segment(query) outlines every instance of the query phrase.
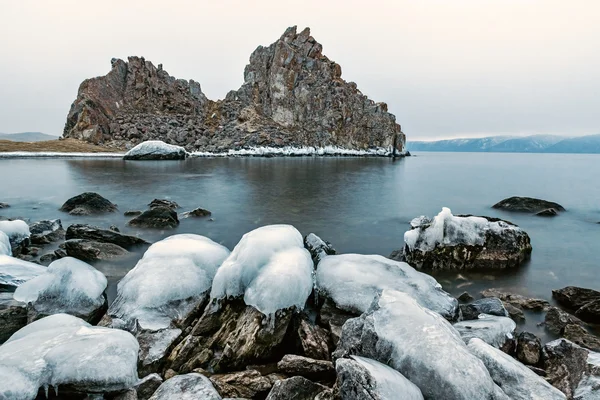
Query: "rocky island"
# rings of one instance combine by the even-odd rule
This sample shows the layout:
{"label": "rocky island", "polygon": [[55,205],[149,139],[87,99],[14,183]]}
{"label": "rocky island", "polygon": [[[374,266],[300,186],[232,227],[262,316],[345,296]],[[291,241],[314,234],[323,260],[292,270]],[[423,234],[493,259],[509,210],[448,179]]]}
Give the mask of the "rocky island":
{"label": "rocky island", "polygon": [[198,81],[177,79],[169,75],[160,63],[156,66],[142,57],[129,57],[127,61],[113,58],[111,71],[105,76],[84,80],[68,114],[63,136],[113,148],[129,149],[144,141],[161,140],[169,144],[182,146],[189,152],[223,153],[228,151],[261,148],[302,148],[327,149],[326,154],[352,150],[374,155],[405,154],[405,136],[385,103],[373,101],[361,92],[355,83],[343,80],[341,66],[323,55],[322,46],[311,35],[308,27],[299,33],[295,27],[289,27],[277,41],[267,47],[259,46],[252,54],[244,72],[244,84],[237,90],[230,91],[224,99],[215,101],[206,98]]}

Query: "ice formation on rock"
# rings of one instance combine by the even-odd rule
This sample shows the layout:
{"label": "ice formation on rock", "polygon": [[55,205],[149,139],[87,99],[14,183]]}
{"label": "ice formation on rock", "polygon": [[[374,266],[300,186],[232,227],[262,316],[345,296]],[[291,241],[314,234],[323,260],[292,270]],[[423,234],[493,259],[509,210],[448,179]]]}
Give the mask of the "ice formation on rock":
{"label": "ice formation on rock", "polygon": [[39,265],[6,255],[0,255],[0,288],[10,291],[14,291],[17,287],[25,282],[45,273],[48,269]]}
{"label": "ice formation on rock", "polygon": [[0,231],[0,256],[3,255],[11,256],[12,255],[12,251],[10,241],[8,236],[2,231]]}
{"label": "ice formation on rock", "polygon": [[159,140],[149,140],[141,143],[135,146],[124,155],[124,159],[181,159],[185,158],[186,152],[184,148],[179,146],[168,144]]}
{"label": "ice formation on rock", "polygon": [[477,338],[494,347],[499,348],[503,346],[507,340],[513,339],[513,334],[516,328],[516,323],[511,319],[507,317],[495,316],[484,314],[480,314],[477,320],[471,320],[463,321],[453,324],[454,328],[458,331],[466,344],[473,338]]}

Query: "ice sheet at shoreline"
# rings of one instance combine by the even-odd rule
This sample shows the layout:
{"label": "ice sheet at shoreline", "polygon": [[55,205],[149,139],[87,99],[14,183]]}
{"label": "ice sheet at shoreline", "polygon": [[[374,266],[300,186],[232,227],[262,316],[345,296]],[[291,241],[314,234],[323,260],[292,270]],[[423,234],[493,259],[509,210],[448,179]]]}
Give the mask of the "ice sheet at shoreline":
{"label": "ice sheet at shoreline", "polygon": [[219,299],[230,296],[235,297],[243,295],[246,304],[253,306],[266,315],[274,314],[277,310],[295,306],[302,309],[313,288],[313,264],[310,254],[304,247],[302,236],[298,230],[290,225],[268,225],[256,229],[245,234],[229,256],[223,263],[217,272],[214,279],[211,294],[211,299]]}
{"label": "ice sheet at shoreline", "polygon": [[63,314],[55,314],[32,323],[16,333],[4,344],[0,347],[0,399],[27,400],[35,398],[40,387],[52,386],[57,390],[62,385],[69,384],[84,393],[121,390],[132,386],[138,381],[137,366],[138,344],[135,338],[128,332],[106,328],[94,327],[75,317]]}
{"label": "ice sheet at shoreline", "polygon": [[0,158],[68,158],[72,157],[81,158],[122,158],[125,153],[99,153],[77,152],[34,152],[18,151],[16,152],[0,152]]}
{"label": "ice sheet at shoreline", "polygon": [[[240,156],[381,156],[379,157],[392,155],[392,148],[378,148],[363,150],[353,149],[349,149],[333,146],[328,146],[316,148],[314,147],[270,147],[256,147],[245,149],[234,150],[232,149],[226,152],[217,153],[197,151],[190,153],[194,157],[217,157]],[[398,152],[397,156],[405,155],[405,152]]]}

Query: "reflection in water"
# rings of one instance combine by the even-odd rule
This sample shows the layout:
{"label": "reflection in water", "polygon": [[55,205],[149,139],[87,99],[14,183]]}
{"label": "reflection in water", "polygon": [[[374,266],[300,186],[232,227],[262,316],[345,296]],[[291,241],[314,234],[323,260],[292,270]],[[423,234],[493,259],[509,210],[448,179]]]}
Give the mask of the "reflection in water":
{"label": "reflection in water", "polygon": [[[314,232],[333,243],[338,251],[386,255],[402,246],[403,234],[409,227],[408,223],[415,215],[436,215],[444,205],[450,207],[455,214],[465,213],[492,216],[508,219],[524,228],[532,237],[533,253],[529,264],[517,270],[479,273],[446,273],[436,276],[447,290],[457,295],[466,290],[475,295],[484,288],[501,287],[535,297],[551,298],[551,289],[568,285],[600,287],[595,249],[600,239],[600,210],[596,201],[600,198],[600,185],[591,185],[600,173],[600,158],[596,155],[422,153],[415,157],[395,161],[385,158],[226,158],[136,162],[108,159],[0,159],[1,200],[14,206],[0,211],[0,215],[29,217],[33,220],[45,218],[61,218],[65,226],[75,222],[91,223],[105,227],[115,223],[124,233],[137,234],[154,242],[174,233],[199,233],[232,248],[245,233],[261,225],[276,223],[292,223],[304,234]],[[166,232],[137,230],[127,227],[123,211],[144,208],[154,198],[167,198],[178,202],[184,212],[200,206],[212,210],[214,222],[207,218],[183,220],[176,230]],[[568,211],[555,218],[546,219],[523,214],[510,214],[489,208],[495,202],[513,195],[526,195],[556,201],[564,205]],[[119,205],[120,213],[107,216],[77,218],[56,211],[66,199],[85,191],[96,191]],[[109,276],[112,299],[115,284],[136,262],[129,260],[119,263],[101,263],[96,266]]]}

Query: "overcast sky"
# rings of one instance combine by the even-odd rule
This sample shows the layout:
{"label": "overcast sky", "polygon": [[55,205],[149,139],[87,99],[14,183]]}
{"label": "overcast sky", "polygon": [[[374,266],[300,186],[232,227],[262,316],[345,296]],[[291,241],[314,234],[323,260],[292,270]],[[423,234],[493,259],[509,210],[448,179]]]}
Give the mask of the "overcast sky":
{"label": "overcast sky", "polygon": [[95,2],[76,0],[0,0],[0,132],[38,131],[61,135],[67,113],[83,79],[108,73],[112,57],[142,56],[156,64],[161,63],[172,76],[200,81],[206,95],[213,100],[223,98],[228,91],[239,87],[251,52],[259,45],[268,45],[277,39],[289,25],[310,26],[312,34],[323,46],[323,53],[341,65],[344,79],[356,82],[360,90],[376,101],[386,101],[410,140],[505,134],[521,135],[542,133],[572,135],[600,133],[600,0],[397,0],[393,1],[315,0],[294,1],[274,0],[218,0],[213,1],[151,0],[106,0]]}

